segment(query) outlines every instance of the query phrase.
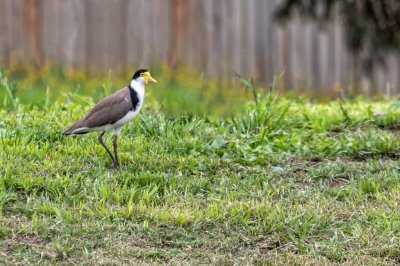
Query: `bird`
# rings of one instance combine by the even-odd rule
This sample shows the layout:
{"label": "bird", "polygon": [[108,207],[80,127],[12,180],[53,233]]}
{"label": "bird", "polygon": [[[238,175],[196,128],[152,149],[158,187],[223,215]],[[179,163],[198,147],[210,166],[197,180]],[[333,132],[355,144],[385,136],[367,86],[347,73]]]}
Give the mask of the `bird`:
{"label": "bird", "polygon": [[[98,140],[111,158],[114,168],[119,169],[120,165],[118,157],[118,150],[117,139],[122,127],[137,116],[143,104],[145,93],[145,86],[149,81],[151,82],[158,83],[151,75],[148,69],[139,69],[134,74],[129,85],[108,96],[99,102],[80,120],[75,123],[64,132],[64,136],[71,136],[85,134],[91,132],[100,132]],[[114,129],[113,148],[114,146],[114,156],[110,151],[103,141],[103,137],[105,133]]]}

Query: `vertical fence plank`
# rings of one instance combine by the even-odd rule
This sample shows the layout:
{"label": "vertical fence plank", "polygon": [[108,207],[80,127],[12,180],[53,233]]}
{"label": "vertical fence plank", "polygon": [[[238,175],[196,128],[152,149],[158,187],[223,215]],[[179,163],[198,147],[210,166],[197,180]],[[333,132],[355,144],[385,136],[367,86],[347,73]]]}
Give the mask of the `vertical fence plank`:
{"label": "vertical fence plank", "polygon": [[338,32],[338,36],[340,36],[340,46],[341,48],[338,56],[340,59],[340,81],[342,89],[344,92],[348,92],[351,81],[350,76],[351,75],[349,67],[350,63],[349,63],[351,59],[348,52],[344,46],[344,32],[342,28],[343,27],[339,27]]}
{"label": "vertical fence plank", "polygon": [[312,31],[313,31],[311,23],[308,22],[310,21],[305,21],[303,25],[304,29],[303,46],[304,44],[304,62],[301,62],[304,64],[305,72],[305,85],[309,91],[309,92],[313,92],[315,89],[315,84],[314,77],[315,73],[313,73],[313,67],[312,69],[314,51],[312,49]]}
{"label": "vertical fence plank", "polygon": [[152,54],[153,58],[151,63],[167,63],[168,48],[170,32],[170,6],[169,1],[161,0],[153,0],[151,9],[154,11],[151,18],[151,24],[152,26],[151,30],[152,36],[152,43],[153,45],[152,50]]}
{"label": "vertical fence plank", "polygon": [[203,1],[204,5],[205,16],[204,14],[205,31],[206,31],[204,36],[205,52],[204,56],[206,59],[206,61],[204,66],[205,74],[212,77],[216,70],[214,62],[214,59],[216,55],[214,54],[215,50],[214,43],[214,36],[213,32],[214,28],[213,6],[214,4],[213,0],[205,0]]}
{"label": "vertical fence plank", "polygon": [[64,36],[64,40],[58,44],[59,46],[59,59],[64,66],[70,69],[74,67],[84,66],[85,50],[85,28],[83,27],[84,23],[84,5],[82,1],[78,0],[71,0],[67,1],[61,1],[57,7],[61,10],[63,14],[57,18],[62,21],[60,21],[58,30],[60,35]]}
{"label": "vertical fence plank", "polygon": [[252,20],[254,27],[255,34],[254,39],[255,45],[254,43],[255,64],[255,76],[259,79],[265,77],[266,67],[267,67],[265,62],[266,52],[265,50],[267,49],[265,42],[265,36],[267,33],[265,28],[267,16],[264,12],[264,6],[267,1],[260,0],[256,0],[254,4],[254,12],[252,16]]}
{"label": "vertical fence plank", "polygon": [[231,16],[232,18],[232,34],[233,34],[231,42],[232,48],[232,55],[233,59],[232,64],[232,70],[241,73],[243,69],[242,70],[241,58],[241,50],[240,41],[242,33],[238,30],[242,21],[241,15],[240,2],[242,0],[232,0],[233,3]]}
{"label": "vertical fence plank", "polygon": [[207,22],[203,19],[206,15],[206,8],[203,1],[196,1],[196,6],[195,8],[197,9],[196,16],[196,20],[198,23],[196,24],[196,28],[194,34],[196,36],[195,40],[196,46],[195,55],[195,61],[197,61],[197,67],[201,70],[202,74],[205,72],[207,62],[208,58],[207,57],[208,41],[206,40],[207,36],[206,31],[207,33]]}
{"label": "vertical fence plank", "polygon": [[221,52],[219,55],[220,60],[221,64],[220,68],[218,72],[220,73],[219,76],[222,77],[226,77],[230,67],[229,65],[228,52],[228,48],[229,44],[227,27],[229,22],[229,16],[228,12],[229,4],[229,0],[222,0],[221,3],[221,9],[219,15],[221,18],[221,27],[220,31],[221,39]]}
{"label": "vertical fence plank", "polygon": [[23,50],[25,50],[25,57],[28,55],[36,65],[40,66],[44,64],[44,59],[42,43],[42,34],[40,22],[40,2],[37,0],[27,0],[24,4],[24,13],[25,23],[22,28],[22,39],[25,39]]}
{"label": "vertical fence plank", "polygon": [[159,30],[156,27],[156,22],[155,18],[158,14],[158,5],[156,2],[159,0],[147,0],[148,4],[147,23],[147,30],[146,30],[148,33],[147,37],[148,41],[147,40],[148,46],[148,56],[145,60],[146,64],[150,64],[156,60],[156,54],[157,54],[156,50],[159,50],[158,46],[156,42],[157,41],[156,36],[154,32]]}
{"label": "vertical fence plank", "polygon": [[172,35],[170,39],[168,59],[170,66],[175,66],[181,59],[185,49],[184,45],[186,32],[188,27],[187,22],[188,18],[187,16],[188,6],[188,2],[184,0],[171,0],[172,6],[171,14],[172,18]]}
{"label": "vertical fence plank", "polygon": [[253,62],[253,40],[251,40],[252,36],[252,31],[250,30],[252,26],[251,21],[252,10],[251,7],[250,2],[246,1],[241,1],[241,15],[242,21],[241,26],[239,30],[241,33],[241,52],[242,60],[241,60],[243,68],[241,74],[248,75],[252,73],[251,71]]}
{"label": "vertical fence plank", "polygon": [[319,31],[318,38],[318,44],[319,42],[318,51],[318,62],[320,70],[319,90],[320,89],[326,88],[329,86],[328,83],[328,79],[329,75],[328,71],[328,67],[329,39],[329,34],[326,28],[322,31]]}
{"label": "vertical fence plank", "polygon": [[143,40],[141,40],[141,32],[143,29],[142,15],[141,9],[142,11],[143,2],[146,0],[140,0],[136,1],[128,1],[126,8],[128,12],[127,17],[127,26],[126,30],[127,42],[127,59],[128,61],[127,66],[130,68],[138,68],[140,65],[141,56],[140,55],[144,45]]}
{"label": "vertical fence plank", "polygon": [[2,0],[4,1],[0,1],[0,68],[8,66],[9,62],[8,57],[9,52],[8,35],[7,14],[6,16],[7,8],[7,0]]}
{"label": "vertical fence plank", "polygon": [[[180,63],[185,63],[193,67],[196,67],[195,56],[197,51],[196,34],[197,36],[196,27],[197,22],[195,16],[196,12],[193,11],[196,9],[196,0],[186,0],[185,24],[186,25],[183,31],[182,47],[182,51],[185,59]],[[190,18],[189,20],[188,14],[190,14]]]}
{"label": "vertical fence plank", "polygon": [[91,72],[96,71],[103,70],[107,67],[106,46],[106,36],[105,32],[106,26],[106,16],[105,1],[103,0],[85,0],[85,16],[86,36],[87,36],[85,48],[86,62],[87,69]]}
{"label": "vertical fence plank", "polygon": [[59,40],[61,36],[58,32],[57,27],[59,20],[57,5],[59,0],[43,0],[42,3],[41,17],[41,21],[43,37],[44,57],[45,63],[52,61],[58,60],[57,53],[57,48]]}
{"label": "vertical fence plank", "polygon": [[25,57],[24,42],[23,34],[24,30],[24,20],[20,18],[25,18],[24,13],[23,2],[20,0],[15,0],[8,2],[7,13],[7,17],[10,33],[10,66],[12,67],[22,63],[25,58],[25,63],[30,62],[30,58]]}
{"label": "vertical fence plank", "polygon": [[329,91],[333,89],[335,84],[335,72],[336,58],[339,56],[336,54],[335,43],[335,33],[334,22],[330,22],[327,24],[328,30],[327,28],[328,39],[327,52],[326,50],[327,56],[327,75],[326,77],[327,81],[326,88],[324,85],[325,91]]}
{"label": "vertical fence plank", "polygon": [[305,74],[305,69],[304,64],[306,63],[304,55],[305,55],[305,51],[303,49],[302,40],[304,37],[303,26],[300,19],[296,17],[294,20],[294,23],[291,23],[290,32],[290,37],[291,41],[286,43],[287,47],[288,45],[289,52],[288,65],[289,63],[292,82],[292,86],[291,87],[295,90],[303,89],[304,83],[303,77]]}
{"label": "vertical fence plank", "polygon": [[[275,74],[279,74],[285,71],[286,71],[283,60],[283,51],[282,47],[283,43],[283,35],[285,26],[281,24],[275,19],[273,17],[274,28],[273,26],[272,33],[272,41],[271,45],[272,55],[271,59],[273,63],[273,73]],[[286,77],[278,83],[278,87],[281,89],[285,87],[285,81]],[[278,5],[281,4],[282,0],[273,0],[272,7],[273,8]],[[273,12],[269,9],[269,13]]]}
{"label": "vertical fence plank", "polygon": [[248,16],[249,23],[249,27],[247,30],[249,42],[249,50],[248,55],[249,53],[249,59],[248,57],[249,62],[248,75],[254,75],[256,68],[255,63],[255,59],[257,55],[255,53],[255,37],[257,34],[256,29],[254,24],[255,22],[252,18],[254,15],[255,11],[257,8],[256,3],[255,5],[255,0],[251,0],[247,1],[249,17]]}
{"label": "vertical fence plank", "polygon": [[233,71],[238,71],[238,67],[235,63],[237,62],[238,54],[238,50],[237,46],[240,44],[237,41],[240,39],[235,36],[237,31],[235,21],[239,18],[234,15],[237,14],[237,3],[234,1],[225,1],[224,11],[224,31],[223,35],[224,43],[223,55],[226,66],[225,72],[223,75],[228,78],[232,76]]}
{"label": "vertical fence plank", "polygon": [[286,89],[291,90],[293,90],[294,84],[294,78],[292,65],[291,58],[291,46],[294,37],[292,28],[294,24],[290,23],[283,29],[283,33],[280,45],[282,50],[282,54],[281,54],[283,62],[283,66],[285,70],[285,85]]}
{"label": "vertical fence plank", "polygon": [[140,55],[141,55],[140,64],[143,65],[147,65],[151,58],[151,32],[147,29],[149,29],[149,21],[150,21],[149,17],[150,13],[151,3],[149,0],[145,1],[144,1],[142,6],[142,10],[138,10],[135,12],[141,12],[142,14],[141,21],[142,19],[142,26],[140,30],[140,34],[144,43],[142,47],[143,47],[141,51],[139,51]]}
{"label": "vertical fence plank", "polygon": [[264,1],[263,15],[265,18],[264,27],[263,32],[264,30],[264,36],[263,40],[264,52],[265,53],[264,57],[265,71],[261,79],[268,83],[272,83],[274,76],[278,74],[274,72],[274,65],[273,54],[275,53],[276,47],[274,46],[275,42],[274,27],[275,27],[273,15],[271,11],[275,6],[273,1]]}
{"label": "vertical fence plank", "polygon": [[213,56],[210,59],[213,69],[213,73],[214,77],[217,76],[223,66],[224,62],[221,62],[221,57],[223,53],[222,38],[222,19],[220,15],[222,11],[222,2],[224,1],[216,1],[218,2],[213,1],[212,4],[212,52]]}
{"label": "vertical fence plank", "polygon": [[127,29],[126,22],[128,15],[126,11],[127,0],[108,0],[104,2],[104,9],[107,10],[104,14],[105,19],[104,24],[104,29],[103,33],[105,37],[105,54],[106,68],[109,69],[114,67],[120,70],[125,68],[127,63],[126,59],[127,57],[126,53],[127,47],[127,37],[126,33]]}
{"label": "vertical fence plank", "polygon": [[[341,51],[342,47],[341,45],[343,41],[342,36],[342,32],[340,31],[341,27],[340,25],[340,21],[338,20],[337,13],[336,13],[334,18],[333,31],[333,35],[334,53],[335,55],[333,59],[335,61],[333,62],[334,66],[333,69],[334,85],[333,89],[335,90],[339,89],[344,86],[343,82],[341,78],[341,70],[342,60]],[[339,91],[335,91],[336,94]]]}
{"label": "vertical fence plank", "polygon": [[321,72],[319,56],[320,45],[319,36],[318,30],[316,25],[314,24],[312,25],[311,38],[311,47],[310,45],[311,51],[311,57],[312,67],[311,65],[312,72],[311,70],[312,76],[312,81],[311,85],[314,90],[314,91],[318,91],[321,83]]}

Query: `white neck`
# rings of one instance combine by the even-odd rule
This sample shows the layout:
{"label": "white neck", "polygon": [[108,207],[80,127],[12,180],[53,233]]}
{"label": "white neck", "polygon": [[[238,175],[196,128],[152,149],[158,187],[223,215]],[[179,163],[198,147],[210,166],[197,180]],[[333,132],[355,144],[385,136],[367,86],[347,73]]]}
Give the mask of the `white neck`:
{"label": "white neck", "polygon": [[144,96],[145,92],[145,88],[144,83],[145,85],[144,79],[142,80],[141,81],[139,77],[138,81],[133,79],[130,84],[130,87],[134,89],[138,94],[139,99],[142,101],[143,101]]}

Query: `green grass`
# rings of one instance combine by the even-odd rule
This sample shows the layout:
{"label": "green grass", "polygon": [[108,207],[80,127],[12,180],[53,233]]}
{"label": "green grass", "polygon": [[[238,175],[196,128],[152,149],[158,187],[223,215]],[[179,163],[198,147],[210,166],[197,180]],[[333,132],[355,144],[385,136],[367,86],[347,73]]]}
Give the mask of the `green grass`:
{"label": "green grass", "polygon": [[[0,112],[0,261],[5,264],[161,264],[264,265],[344,264],[353,265],[397,265],[400,261],[400,190],[399,173],[400,139],[397,131],[400,117],[393,102],[362,99],[320,103],[294,98],[277,97],[273,94],[259,95],[245,105],[241,111],[228,118],[184,112],[186,104],[175,104],[177,112],[167,112],[154,94],[142,111],[141,116],[123,129],[120,140],[121,171],[113,170],[107,154],[98,143],[96,133],[67,139],[60,134],[66,127],[86,113],[98,98],[86,97],[84,92],[74,93],[74,87],[59,96],[33,104],[16,97],[9,77],[0,88],[4,92]],[[23,76],[18,85],[26,82]],[[193,89],[192,95],[201,95]],[[106,143],[111,144],[110,133]]]}

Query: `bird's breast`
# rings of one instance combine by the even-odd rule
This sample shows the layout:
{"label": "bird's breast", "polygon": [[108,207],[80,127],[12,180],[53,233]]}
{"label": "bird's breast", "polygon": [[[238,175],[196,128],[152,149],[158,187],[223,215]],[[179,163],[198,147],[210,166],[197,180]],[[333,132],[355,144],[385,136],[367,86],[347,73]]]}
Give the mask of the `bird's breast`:
{"label": "bird's breast", "polygon": [[123,125],[129,122],[136,117],[139,112],[141,108],[141,103],[139,103],[135,110],[131,110],[123,117],[114,124],[114,127],[118,127]]}

